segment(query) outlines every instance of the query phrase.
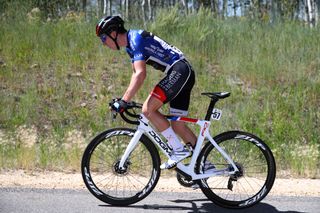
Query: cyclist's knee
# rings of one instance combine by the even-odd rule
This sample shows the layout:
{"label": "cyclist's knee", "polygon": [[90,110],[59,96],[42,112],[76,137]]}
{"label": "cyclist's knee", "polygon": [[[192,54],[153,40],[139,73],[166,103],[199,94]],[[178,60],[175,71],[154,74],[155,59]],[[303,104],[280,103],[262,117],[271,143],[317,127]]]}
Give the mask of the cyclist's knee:
{"label": "cyclist's knee", "polygon": [[151,112],[149,107],[148,107],[146,103],[144,103],[142,108],[142,112],[144,115],[145,116],[149,119],[150,117]]}
{"label": "cyclist's knee", "polygon": [[157,110],[153,108],[146,105],[143,105],[142,110],[142,112],[144,115],[145,116],[150,120],[150,119],[152,115],[152,114]]}
{"label": "cyclist's knee", "polygon": [[148,118],[150,118],[150,115],[157,111],[163,104],[161,101],[151,96],[149,96],[147,100],[144,103],[142,109],[142,113]]}

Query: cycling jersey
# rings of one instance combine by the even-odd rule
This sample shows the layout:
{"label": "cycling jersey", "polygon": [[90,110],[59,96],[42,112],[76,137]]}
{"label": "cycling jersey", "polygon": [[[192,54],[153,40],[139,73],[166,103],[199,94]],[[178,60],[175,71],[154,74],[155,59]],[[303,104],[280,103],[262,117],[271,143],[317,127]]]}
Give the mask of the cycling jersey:
{"label": "cycling jersey", "polygon": [[163,40],[149,32],[141,30],[129,30],[127,34],[128,44],[126,50],[130,57],[132,62],[142,60],[146,61],[146,64],[153,66],[155,69],[160,70],[166,73],[173,65],[175,63],[180,60],[184,59],[183,53],[177,48],[169,44]]}
{"label": "cycling jersey", "polygon": [[188,113],[188,109],[190,101],[191,90],[195,82],[195,77],[194,72],[191,66],[185,58],[182,52],[177,48],[169,44],[163,40],[149,32],[141,30],[129,30],[127,34],[128,43],[126,50],[130,57],[132,62],[142,60],[153,67],[166,73],[166,75],[155,87],[151,93],[151,95],[164,103],[164,104],[170,102],[170,115],[186,116]]}

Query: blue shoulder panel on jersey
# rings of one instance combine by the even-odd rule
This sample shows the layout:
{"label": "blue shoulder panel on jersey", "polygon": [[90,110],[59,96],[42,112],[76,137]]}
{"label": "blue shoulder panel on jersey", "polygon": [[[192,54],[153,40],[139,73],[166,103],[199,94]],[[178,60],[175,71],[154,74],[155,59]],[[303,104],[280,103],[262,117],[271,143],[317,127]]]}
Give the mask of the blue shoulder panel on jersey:
{"label": "blue shoulder panel on jersey", "polygon": [[131,55],[129,54],[132,59],[132,61],[145,60],[144,53],[144,43],[141,35],[142,31],[143,30],[131,30],[128,32],[128,36],[129,48],[127,48],[131,54]]}
{"label": "blue shoulder panel on jersey", "polygon": [[163,71],[167,71],[175,62],[184,58],[183,53],[177,48],[169,44],[158,37],[151,34],[151,33],[141,30],[128,30],[128,45],[126,50],[130,57],[132,62],[140,60],[145,60],[147,64],[151,65],[155,68]]}

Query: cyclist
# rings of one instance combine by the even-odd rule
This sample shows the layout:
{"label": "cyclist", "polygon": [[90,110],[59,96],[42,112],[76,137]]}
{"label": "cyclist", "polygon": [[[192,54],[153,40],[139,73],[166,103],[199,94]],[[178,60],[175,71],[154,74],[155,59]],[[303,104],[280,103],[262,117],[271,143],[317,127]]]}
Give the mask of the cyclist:
{"label": "cyclist", "polygon": [[173,167],[179,162],[191,155],[190,150],[183,145],[178,138],[175,132],[182,138],[185,143],[190,143],[194,148],[196,141],[196,137],[192,131],[188,128],[184,122],[172,121],[171,126],[168,121],[159,111],[163,104],[170,103],[170,114],[180,116],[187,116],[191,91],[195,82],[195,75],[193,69],[180,50],[149,32],[142,30],[137,30],[131,29],[127,31],[124,27],[124,22],[122,18],[118,16],[108,16],[102,18],[96,26],[96,34],[101,40],[103,44],[114,50],[120,50],[120,47],[124,47],[129,55],[131,59],[133,71],[130,83],[122,98],[113,104],[112,109],[117,112],[121,112],[126,109],[127,104],[133,97],[141,87],[146,77],[146,65],[150,65],[163,72],[165,76],[154,88],[144,103],[141,111],[167,140],[172,150],[172,154],[167,162],[161,165],[161,169],[168,169]]}

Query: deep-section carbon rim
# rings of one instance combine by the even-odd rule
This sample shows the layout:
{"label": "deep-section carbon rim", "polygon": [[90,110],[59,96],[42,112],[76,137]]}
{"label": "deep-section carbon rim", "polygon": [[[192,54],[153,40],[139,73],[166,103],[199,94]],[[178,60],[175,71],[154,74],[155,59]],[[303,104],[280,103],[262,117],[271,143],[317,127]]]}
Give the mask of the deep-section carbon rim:
{"label": "deep-section carbon rim", "polygon": [[[271,189],[275,179],[276,171],[274,158],[270,150],[262,140],[252,134],[236,131],[227,132],[215,137],[215,141],[224,149],[233,160],[240,171],[233,175],[213,177],[200,181],[201,188],[205,195],[212,201],[221,206],[229,208],[245,208],[254,205],[265,197]],[[205,146],[199,156],[198,161],[197,172],[202,173],[203,169],[201,165],[205,162],[215,165],[216,169],[225,169],[225,171],[232,171],[232,167],[214,147],[211,143]]]}
{"label": "deep-section carbon rim", "polygon": [[128,205],[139,201],[148,195],[152,191],[158,180],[160,175],[160,159],[155,147],[149,139],[144,136],[141,137],[140,141],[135,149],[131,154],[123,169],[119,169],[118,165],[121,157],[134,134],[135,130],[124,128],[118,128],[116,129],[112,129],[102,133],[92,140],[85,151],[82,162],[82,173],[85,184],[91,193],[99,199],[107,203],[114,205]]}

